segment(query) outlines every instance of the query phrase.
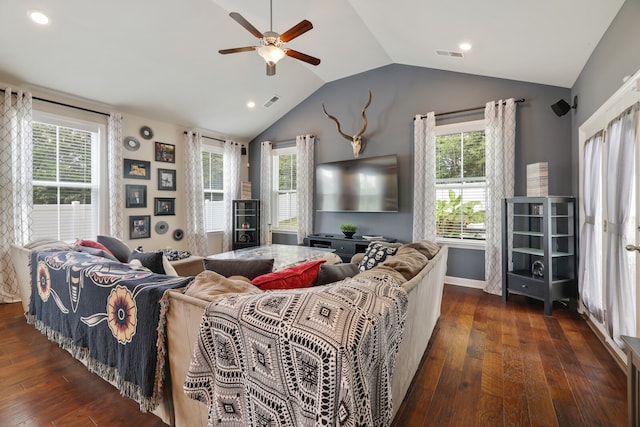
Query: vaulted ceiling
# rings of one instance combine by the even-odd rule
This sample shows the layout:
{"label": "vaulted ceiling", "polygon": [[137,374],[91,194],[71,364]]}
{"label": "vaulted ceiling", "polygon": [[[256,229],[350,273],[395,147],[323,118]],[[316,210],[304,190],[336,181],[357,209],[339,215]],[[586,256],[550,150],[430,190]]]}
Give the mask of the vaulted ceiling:
{"label": "vaulted ceiling", "polygon": [[[273,30],[281,33],[307,18],[315,27],[286,46],[322,59],[320,65],[314,66],[286,57],[278,63],[276,76],[266,77],[264,60],[254,51],[220,56],[219,49],[257,45],[257,39],[228,15],[235,10],[262,32],[269,30],[269,0],[115,0],[99,2],[83,0],[1,0],[0,5],[0,82],[18,83],[28,88],[43,88],[115,107],[120,111],[200,129],[248,142],[325,83],[393,63],[398,63],[566,87],[570,88],[625,0],[540,0],[536,1],[486,0],[482,2],[466,0],[322,0],[273,0]],[[35,26],[26,15],[31,8],[46,12],[52,21],[46,26]],[[473,47],[461,58],[436,54],[436,50],[460,52],[459,43],[468,41]],[[262,105],[276,94],[280,99],[268,109]],[[252,110],[246,106],[249,100],[258,104]]]}

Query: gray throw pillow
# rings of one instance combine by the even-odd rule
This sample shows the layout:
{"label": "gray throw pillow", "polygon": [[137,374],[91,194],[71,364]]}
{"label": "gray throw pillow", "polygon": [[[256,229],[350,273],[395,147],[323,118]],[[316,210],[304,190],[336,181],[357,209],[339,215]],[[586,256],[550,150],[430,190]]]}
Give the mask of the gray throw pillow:
{"label": "gray throw pillow", "polygon": [[203,262],[205,270],[213,271],[225,277],[238,276],[243,276],[251,280],[259,276],[272,272],[273,268],[274,258],[236,259],[209,259],[205,258]]}
{"label": "gray throw pillow", "polygon": [[315,286],[319,286],[339,281],[354,276],[358,273],[358,265],[353,263],[342,263],[338,264],[322,264],[320,268]]}
{"label": "gray throw pillow", "polygon": [[76,251],[88,253],[92,255],[101,257],[109,259],[109,260],[119,262],[119,260],[115,257],[101,249],[78,245],[77,244],[74,248]]}
{"label": "gray throw pillow", "polygon": [[132,252],[128,245],[121,240],[115,237],[100,235],[98,235],[96,241],[105,246],[120,262],[127,263],[129,262],[129,258]]}
{"label": "gray throw pillow", "polygon": [[165,269],[163,263],[163,251],[151,252],[141,252],[133,251],[130,255],[128,262],[134,259],[138,259],[142,265],[150,270],[154,273],[161,274],[166,274]]}

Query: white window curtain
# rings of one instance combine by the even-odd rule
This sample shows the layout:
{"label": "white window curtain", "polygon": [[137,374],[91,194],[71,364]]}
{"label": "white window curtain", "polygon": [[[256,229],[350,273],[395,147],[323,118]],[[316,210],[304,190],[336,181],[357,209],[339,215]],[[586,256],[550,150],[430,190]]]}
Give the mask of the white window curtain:
{"label": "white window curtain", "polygon": [[296,137],[297,163],[297,238],[298,244],[303,244],[304,238],[313,233],[313,216],[314,162],[314,143],[315,139],[313,135],[302,135]]}
{"label": "white window curtain", "polygon": [[225,226],[223,237],[223,251],[230,251],[232,248],[233,219],[232,212],[233,200],[237,199],[239,194],[240,182],[241,146],[233,141],[225,141],[223,155],[223,187]]}
{"label": "white window curtain", "polygon": [[635,308],[636,294],[635,277],[631,277],[625,246],[627,241],[627,230],[631,208],[630,202],[634,188],[635,148],[639,104],[635,104],[608,125],[606,133],[606,170],[610,171],[606,176],[607,195],[606,199],[607,217],[606,237],[607,253],[605,265],[605,294],[607,323],[610,335],[619,346],[623,346],[620,335],[636,336],[636,312]]}
{"label": "white window curtain", "polygon": [[271,201],[273,189],[273,179],[272,175],[273,171],[273,166],[272,143],[268,141],[261,142],[261,161],[260,184],[260,200],[261,204],[260,233],[260,241],[263,245],[267,245],[271,243],[271,235],[270,231],[271,225]]}
{"label": "white window curtain", "polygon": [[[486,285],[484,290],[490,294],[502,295],[502,263],[509,260],[502,260],[501,247],[502,225],[501,211],[503,199],[513,197],[514,193],[515,134],[515,100],[512,98],[505,101],[501,100],[488,102],[485,107],[486,174],[487,188],[487,195],[485,216],[486,236],[485,261],[485,275]],[[512,228],[512,224],[508,226]]]}
{"label": "white window curtain", "polygon": [[601,227],[600,199],[601,195],[601,156],[603,137],[602,130],[589,139],[584,145],[583,158],[583,205],[585,218],[580,237],[580,258],[579,275],[580,297],[582,302],[587,309],[598,321],[603,322],[603,305],[600,239]]}
{"label": "white window curtain", "polygon": [[186,217],[185,235],[188,249],[191,253],[202,256],[208,255],[206,232],[204,213],[204,189],[202,157],[202,135],[198,132],[187,132],[185,135],[185,191],[186,207],[185,211]]}
{"label": "white window curtain", "polygon": [[430,112],[425,116],[417,115],[414,121],[414,192],[413,215],[413,241],[425,239],[436,240],[436,216],[435,165],[436,153],[435,112]]}
{"label": "white window curtain", "polygon": [[109,221],[108,225],[107,234],[121,239],[124,238],[124,218],[123,214],[124,208],[123,162],[122,135],[122,115],[118,113],[110,113],[107,120],[108,122],[107,141],[108,187],[107,191],[108,197],[107,210],[106,215]]}
{"label": "white window curtain", "polygon": [[20,301],[19,291],[9,252],[11,243],[23,245],[30,241],[32,224],[31,220],[33,208],[32,193],[32,97],[30,93],[19,91],[13,98],[11,88],[6,88],[4,94],[4,101],[0,109],[0,269],[0,303],[7,303]]}

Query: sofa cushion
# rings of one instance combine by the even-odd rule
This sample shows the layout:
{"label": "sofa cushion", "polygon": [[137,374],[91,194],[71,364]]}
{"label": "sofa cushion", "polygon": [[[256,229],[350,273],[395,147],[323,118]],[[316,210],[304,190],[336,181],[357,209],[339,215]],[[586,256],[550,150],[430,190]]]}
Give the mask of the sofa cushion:
{"label": "sofa cushion", "polygon": [[320,266],[325,260],[316,260],[297,265],[274,272],[259,276],[253,279],[251,283],[263,290],[272,289],[293,289],[310,287],[316,282]]}
{"label": "sofa cushion", "polygon": [[166,274],[163,262],[164,255],[161,251],[149,252],[141,252],[133,251],[129,257],[128,262],[135,259],[139,260],[143,266],[147,268],[153,272],[159,274]]}
{"label": "sofa cushion", "polygon": [[119,239],[115,237],[101,235],[97,235],[97,242],[103,245],[121,262],[125,263],[129,262],[129,258],[132,251],[126,243]]}
{"label": "sofa cushion", "polygon": [[251,280],[259,276],[272,272],[273,268],[274,258],[233,259],[211,259],[205,258],[203,262],[204,268],[206,270],[214,271],[225,277],[236,276],[243,276]]}
{"label": "sofa cushion", "polygon": [[400,243],[392,243],[380,242],[371,242],[368,246],[362,259],[358,265],[359,271],[369,270],[385,260],[387,257],[395,254],[397,250],[401,245]]}
{"label": "sofa cushion", "polygon": [[409,243],[402,246],[402,248],[414,248],[427,257],[428,260],[432,259],[436,255],[440,249],[440,246],[436,243],[432,241],[424,239],[426,240],[422,240],[415,242]]}
{"label": "sofa cushion", "polygon": [[212,301],[227,294],[238,293],[258,293],[262,292],[259,288],[243,280],[233,280],[225,277],[213,271],[205,270],[198,274],[193,281],[189,284],[184,293],[193,297],[208,301]]}
{"label": "sofa cushion", "polygon": [[351,263],[327,264],[320,264],[320,267],[315,285],[319,286],[340,281],[346,279],[346,278],[355,276],[358,272],[358,265]]}

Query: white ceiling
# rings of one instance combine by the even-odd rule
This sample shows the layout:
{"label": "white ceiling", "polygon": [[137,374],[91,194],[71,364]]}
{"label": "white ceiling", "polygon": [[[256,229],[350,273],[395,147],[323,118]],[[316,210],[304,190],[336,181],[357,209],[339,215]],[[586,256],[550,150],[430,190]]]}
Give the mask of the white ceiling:
{"label": "white ceiling", "polygon": [[[45,88],[112,106],[120,111],[200,129],[244,141],[252,139],[327,82],[390,64],[397,63],[567,87],[571,86],[625,0],[482,0],[397,0],[392,3],[387,0],[273,0],[273,30],[282,33],[303,19],[312,21],[314,28],[286,45],[323,60],[317,68],[288,57],[278,63],[276,76],[266,77],[264,60],[254,51],[220,56],[219,49],[257,45],[257,39],[227,15],[235,10],[261,31],[269,31],[269,0],[114,0],[97,2],[84,0],[1,0],[0,5],[0,80],[35,88]],[[27,18],[27,9],[39,9],[49,13],[51,24],[39,28]],[[435,55],[435,49],[459,51],[458,45],[465,40],[474,46],[462,59]],[[267,110],[262,105],[276,93],[281,99]],[[258,104],[252,111],[245,106],[250,99]]]}

